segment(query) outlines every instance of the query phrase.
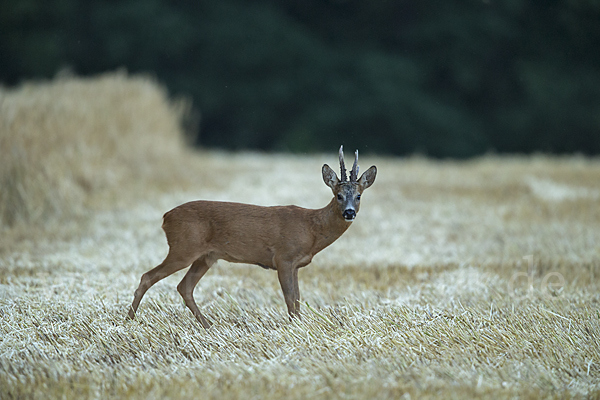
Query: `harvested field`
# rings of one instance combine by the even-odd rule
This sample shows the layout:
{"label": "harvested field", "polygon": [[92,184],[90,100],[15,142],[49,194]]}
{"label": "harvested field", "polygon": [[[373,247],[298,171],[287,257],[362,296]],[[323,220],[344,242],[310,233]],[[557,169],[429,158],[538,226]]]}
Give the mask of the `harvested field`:
{"label": "harvested field", "polygon": [[[0,163],[2,225],[0,251],[0,399],[9,398],[291,398],[595,398],[600,396],[600,160],[577,157],[488,157],[462,162],[360,156],[362,170],[375,163],[379,171],[375,184],[364,194],[360,213],[350,230],[299,272],[303,319],[289,322],[275,271],[221,261],[199,282],[194,295],[202,311],[215,325],[205,331],[187,310],[175,287],[186,271],[179,272],[153,286],[144,297],[135,321],[124,320],[140,275],[160,263],[168,248],[160,226],[163,212],[192,198],[237,201],[264,205],[293,204],[313,208],[325,206],[332,196],[319,175],[322,163],[337,164],[336,148],[330,154],[302,156],[186,151],[178,142],[180,115],[153,81],[141,78],[109,75],[89,80],[70,79],[31,85],[9,92],[0,90],[0,137],[3,159]],[[57,134],[40,149],[36,132]],[[75,112],[86,124],[63,124]],[[43,108],[54,125],[40,116],[37,124],[26,116],[38,116]],[[117,116],[112,126],[102,126],[107,115]],[[13,150],[10,160],[4,157],[9,144]],[[29,140],[19,141],[20,132],[27,132]],[[78,102],[68,93],[75,88]]]}

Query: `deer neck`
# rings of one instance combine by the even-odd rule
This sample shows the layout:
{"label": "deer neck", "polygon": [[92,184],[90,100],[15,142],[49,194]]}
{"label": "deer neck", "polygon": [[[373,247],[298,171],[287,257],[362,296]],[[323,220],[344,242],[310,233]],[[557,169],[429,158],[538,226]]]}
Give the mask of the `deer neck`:
{"label": "deer neck", "polygon": [[336,200],[334,197],[329,204],[323,208],[315,210],[315,217],[314,221],[315,227],[315,249],[314,254],[315,254],[331,244],[336,240],[350,227],[351,223],[345,220],[340,213],[338,209]]}

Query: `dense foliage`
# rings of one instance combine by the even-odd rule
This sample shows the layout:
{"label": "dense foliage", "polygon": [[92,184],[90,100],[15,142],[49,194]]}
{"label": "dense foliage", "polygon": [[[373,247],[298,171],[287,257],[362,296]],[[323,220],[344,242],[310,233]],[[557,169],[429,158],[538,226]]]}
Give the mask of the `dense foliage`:
{"label": "dense foliage", "polygon": [[175,93],[191,96],[201,113],[198,141],[203,146],[301,151],[329,151],[341,142],[368,151],[397,154],[419,152],[440,157],[465,157],[493,150],[501,152],[530,152],[534,151],[600,153],[600,3],[593,0],[553,0],[539,3],[522,0],[493,1],[433,0],[426,2],[377,0],[369,1],[282,0],[242,1],[99,0],[86,2],[71,0],[1,0],[0,5],[0,81],[12,85],[24,79],[50,77],[65,66],[84,76],[125,66],[130,72],[152,72]]}

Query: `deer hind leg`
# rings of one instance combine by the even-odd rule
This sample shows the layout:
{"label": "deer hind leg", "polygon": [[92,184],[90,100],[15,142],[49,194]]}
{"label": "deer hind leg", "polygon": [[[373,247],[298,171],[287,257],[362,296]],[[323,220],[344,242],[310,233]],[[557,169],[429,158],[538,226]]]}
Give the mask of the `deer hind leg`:
{"label": "deer hind leg", "polygon": [[216,261],[205,256],[203,256],[194,261],[192,265],[182,280],[177,287],[178,291],[183,298],[187,307],[189,308],[195,317],[202,325],[206,329],[210,328],[211,324],[202,314],[198,308],[193,296],[193,292],[195,287],[199,281],[213,264]]}
{"label": "deer hind leg", "polygon": [[290,265],[278,265],[278,276],[290,318],[299,318],[299,300],[298,277],[298,269]]}
{"label": "deer hind leg", "polygon": [[179,252],[174,252],[170,249],[169,253],[163,262],[156,267],[142,275],[139,285],[134,294],[134,299],[128,313],[128,318],[133,319],[143,296],[149,288],[159,281],[178,271],[187,267],[198,257],[198,253],[187,257],[179,255]]}

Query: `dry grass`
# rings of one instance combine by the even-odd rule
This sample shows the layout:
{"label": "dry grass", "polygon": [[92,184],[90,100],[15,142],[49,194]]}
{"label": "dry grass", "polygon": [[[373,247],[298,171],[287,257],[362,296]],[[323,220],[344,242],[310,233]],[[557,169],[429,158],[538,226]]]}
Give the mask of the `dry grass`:
{"label": "dry grass", "polygon": [[[48,143],[44,161],[24,165],[33,172],[12,177],[12,185],[28,185],[32,194],[78,182],[60,163],[62,145],[76,139],[72,161],[86,165],[81,176],[108,177],[116,164],[100,157],[91,162],[77,154],[119,153],[118,178],[101,180],[88,195],[59,197],[58,210],[74,204],[81,216],[69,235],[38,236],[40,222],[47,232],[58,232],[74,216],[53,214],[42,222],[29,211],[16,217],[20,222],[3,230],[4,251],[0,255],[0,398],[192,398],[402,398],[597,398],[600,394],[600,246],[600,161],[575,157],[485,158],[469,162],[435,162],[424,159],[361,158],[362,167],[377,163],[380,173],[374,186],[366,192],[359,217],[347,233],[299,273],[303,299],[302,320],[289,323],[275,273],[257,267],[219,263],[199,283],[195,296],[204,314],[215,323],[209,331],[203,330],[184,306],[175,288],[184,271],[166,279],[147,292],[134,322],[123,320],[142,273],[159,263],[168,249],[160,228],[162,212],[184,201],[198,198],[242,201],[266,205],[293,203],[308,207],[325,206],[331,194],[320,178],[320,165],[335,162],[335,149],[328,155],[299,157],[251,154],[183,153],[172,133],[175,125],[150,123],[153,116],[168,115],[170,107],[163,93],[160,100],[137,114],[121,113],[131,123],[114,122],[116,128],[88,133],[83,116],[67,137]],[[22,116],[29,128],[12,127],[32,138],[17,151],[26,152],[45,128],[32,123],[36,104],[49,105],[40,99],[71,85],[87,87],[76,102],[65,94],[65,101],[78,110],[81,104],[102,102],[101,98],[132,84],[145,93],[129,101],[133,103],[162,92],[146,80],[109,76],[91,80],[31,85],[3,96],[1,119],[20,104],[32,104]],[[118,96],[102,111],[80,111],[92,120],[120,114]],[[57,172],[48,188],[36,188],[37,169]],[[155,132],[140,156],[134,150],[152,126]],[[122,126],[133,132],[128,140],[109,139]],[[60,117],[69,117],[71,110],[57,107]],[[26,160],[43,153],[34,146]],[[142,105],[128,104],[138,111]]]}

